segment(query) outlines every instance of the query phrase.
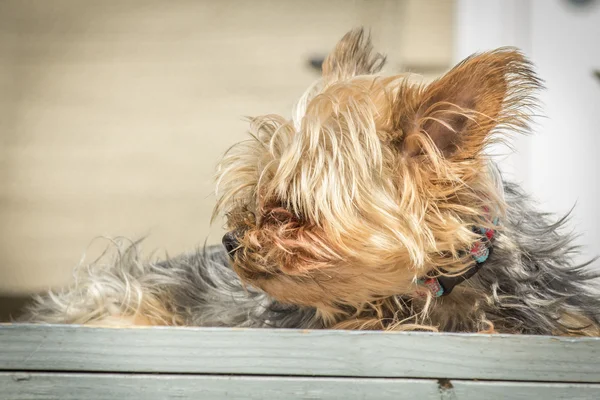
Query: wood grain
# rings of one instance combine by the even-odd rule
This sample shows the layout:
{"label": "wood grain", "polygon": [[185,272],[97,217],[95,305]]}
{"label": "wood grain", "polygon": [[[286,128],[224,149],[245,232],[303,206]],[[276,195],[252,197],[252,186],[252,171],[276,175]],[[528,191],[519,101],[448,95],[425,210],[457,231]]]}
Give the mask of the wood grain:
{"label": "wood grain", "polygon": [[125,329],[96,328],[67,325],[2,325],[0,329],[0,370],[17,371],[43,371],[169,373],[361,377],[430,378],[599,383],[600,379],[600,338],[570,338],[523,336],[337,331],[262,330],[210,328],[147,328]]}
{"label": "wood grain", "polygon": [[530,400],[534,399],[553,400],[595,400],[600,399],[600,384],[576,384],[554,383],[515,382],[455,381],[451,381],[452,387],[451,391],[454,399],[463,400]]}
{"label": "wood grain", "polygon": [[433,380],[365,379],[271,377],[209,376],[153,375],[78,374],[16,373],[0,373],[0,385],[3,389],[0,398],[15,400],[104,400],[127,399],[160,400],[165,399],[189,400],[206,399],[279,399],[283,400],[304,399],[351,399],[355,398],[381,400],[427,400],[440,399],[437,382]]}
{"label": "wood grain", "polygon": [[530,383],[526,382],[454,381],[439,382],[435,380],[419,379],[350,378],[221,376],[150,375],[146,374],[132,375],[75,373],[21,373],[0,373],[1,398],[16,400],[92,400],[137,399],[151,400],[168,399],[291,399],[316,399],[433,400],[530,400],[534,399],[555,400],[597,400],[600,396],[600,384]]}

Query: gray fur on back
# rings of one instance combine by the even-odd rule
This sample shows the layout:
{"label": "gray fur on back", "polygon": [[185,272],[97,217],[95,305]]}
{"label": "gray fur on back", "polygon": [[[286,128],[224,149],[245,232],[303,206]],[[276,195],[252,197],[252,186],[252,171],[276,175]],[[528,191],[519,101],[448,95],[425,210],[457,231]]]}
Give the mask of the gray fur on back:
{"label": "gray fur on back", "polygon": [[[508,206],[506,219],[501,223],[502,227],[494,244],[493,253],[480,271],[466,283],[488,294],[488,302],[480,306],[498,331],[531,334],[563,334],[584,326],[574,326],[560,321],[565,313],[583,316],[593,324],[600,325],[600,297],[597,284],[598,273],[587,267],[592,261],[579,265],[574,262],[578,249],[571,234],[564,231],[568,216],[556,221],[551,221],[552,215],[537,211],[535,203],[516,184],[504,183],[506,202]],[[454,325],[446,328],[452,331],[461,331],[464,327]]]}

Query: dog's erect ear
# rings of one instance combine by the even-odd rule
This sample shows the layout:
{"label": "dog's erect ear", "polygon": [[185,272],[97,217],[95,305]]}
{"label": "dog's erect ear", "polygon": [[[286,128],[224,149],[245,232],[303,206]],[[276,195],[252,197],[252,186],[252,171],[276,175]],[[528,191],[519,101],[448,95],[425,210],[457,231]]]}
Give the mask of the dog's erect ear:
{"label": "dog's erect ear", "polygon": [[[535,107],[533,92],[542,85],[531,69],[531,65],[520,52],[514,49],[506,48],[471,56],[460,63],[445,75],[424,88],[416,97],[412,117],[402,119],[400,128],[404,134],[403,147],[407,154],[414,155],[422,152],[424,144],[423,135],[427,135],[445,157],[456,156],[467,158],[475,156],[482,150],[491,131],[496,128],[510,128],[517,131],[526,129],[532,111]],[[403,102],[400,95],[397,102]],[[397,105],[401,108],[407,106]]]}
{"label": "dog's erect ear", "polygon": [[350,78],[357,75],[378,73],[382,68],[385,62],[385,56],[379,53],[372,54],[373,48],[369,34],[365,32],[363,28],[357,28],[347,33],[338,43],[334,49],[325,60],[322,67],[323,75],[324,80],[329,83]]}

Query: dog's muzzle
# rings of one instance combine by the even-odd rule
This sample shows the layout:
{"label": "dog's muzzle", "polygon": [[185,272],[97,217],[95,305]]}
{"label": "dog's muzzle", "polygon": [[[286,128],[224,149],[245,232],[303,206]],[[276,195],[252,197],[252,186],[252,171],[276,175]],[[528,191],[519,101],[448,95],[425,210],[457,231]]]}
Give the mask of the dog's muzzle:
{"label": "dog's muzzle", "polygon": [[234,231],[230,232],[228,232],[224,235],[222,239],[222,243],[230,257],[234,256],[236,251],[239,249],[240,245],[238,238],[238,234]]}

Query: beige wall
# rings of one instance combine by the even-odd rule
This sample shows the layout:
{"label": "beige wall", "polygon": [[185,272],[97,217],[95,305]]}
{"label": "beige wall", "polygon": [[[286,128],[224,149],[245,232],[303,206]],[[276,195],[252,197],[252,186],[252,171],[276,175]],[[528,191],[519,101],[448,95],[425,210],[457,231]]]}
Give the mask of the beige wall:
{"label": "beige wall", "polygon": [[370,25],[379,48],[390,54],[390,69],[403,67],[427,70],[433,74],[447,67],[451,58],[452,1],[448,0],[360,1],[153,1],[3,0],[0,7],[0,291],[29,292],[67,283],[72,269],[94,237],[123,235],[132,238],[148,235],[144,249],[176,253],[203,243],[220,241],[220,222],[208,229],[213,202],[211,177],[219,157],[229,145],[244,138],[246,125],[241,116],[269,113],[288,115],[293,103],[317,74],[306,63],[310,56],[325,54],[346,30],[360,24]]}

